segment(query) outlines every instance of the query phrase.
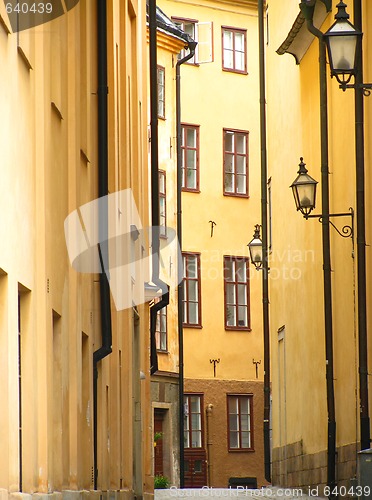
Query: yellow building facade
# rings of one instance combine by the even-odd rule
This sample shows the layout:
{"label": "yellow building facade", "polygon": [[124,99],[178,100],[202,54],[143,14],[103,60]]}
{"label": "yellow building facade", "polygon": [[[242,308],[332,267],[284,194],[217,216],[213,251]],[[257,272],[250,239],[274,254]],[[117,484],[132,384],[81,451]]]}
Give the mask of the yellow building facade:
{"label": "yellow building facade", "polygon": [[194,57],[181,66],[181,146],[183,186],[182,193],[182,218],[184,281],[183,292],[184,384],[184,487],[212,486],[225,488],[230,484],[265,484],[263,470],[263,355],[261,299],[261,276],[249,265],[247,244],[252,237],[255,224],[259,222],[260,207],[258,63],[257,2],[203,1],[198,3],[163,0],[158,4],[172,20],[198,43]]}
{"label": "yellow building facade", "polygon": [[154,475],[166,477],[170,485],[179,486],[180,482],[179,412],[179,348],[177,279],[180,260],[177,232],[177,137],[176,114],[176,69],[177,57],[187,44],[187,36],[157,7],[157,63],[158,107],[158,137],[160,240],[161,266],[160,277],[170,288],[168,305],[158,312],[156,332],[156,349],[158,361],[158,370],[153,374],[151,385],[151,397],[153,412],[154,456]]}
{"label": "yellow building facade", "polygon": [[[93,1],[69,2],[59,17],[17,33],[13,30],[4,5],[0,5],[0,54],[3,71],[1,81],[1,208],[2,212],[0,258],[0,336],[1,432],[0,485],[1,499],[18,492],[29,495],[59,494],[69,498],[108,495],[118,498],[146,497],[153,491],[149,343],[149,304],[144,301],[124,309],[117,308],[110,292],[114,273],[84,273],[71,266],[64,231],[65,218],[99,197],[129,189],[144,227],[148,226],[149,199],[147,158],[146,31],[145,5],[138,1]],[[88,228],[80,211],[80,230],[71,238],[87,235]],[[132,276],[134,288],[141,287],[141,281]],[[107,264],[115,268],[114,259],[109,255]],[[123,293],[131,295],[130,287]]]}
{"label": "yellow building facade", "polygon": [[[328,480],[327,449],[328,420],[326,379],[327,361],[325,342],[322,228],[316,217],[305,220],[296,209],[289,187],[296,177],[300,157],[304,158],[309,174],[318,181],[315,214],[322,214],[321,177],[322,154],[321,113],[319,54],[319,41],[308,31],[305,16],[295,4],[270,1],[267,7],[267,82],[268,151],[271,227],[270,276],[270,316],[272,377],[272,474],[274,483],[284,486],[325,486]],[[360,389],[359,384],[357,235],[355,215],[354,222],[354,238],[342,238],[330,225],[330,240],[333,334],[333,377],[336,429],[335,484],[349,488],[356,484],[357,470],[357,454],[360,449]],[[331,79],[327,63],[328,152],[329,214],[350,213],[349,206],[356,211],[356,180],[354,90],[342,91],[335,79]],[[369,198],[371,179],[369,167],[371,104],[365,97],[365,147],[367,326],[368,333],[371,313],[370,292],[370,253],[368,249],[371,233]],[[313,2],[316,11],[309,18],[324,33],[333,24],[337,2]],[[369,2],[362,1],[364,36],[364,80],[370,83],[372,76],[368,56],[371,50]],[[330,219],[342,233],[342,226],[351,225],[351,216]],[[371,366],[371,337],[367,332],[369,366]],[[347,10],[353,20],[353,2],[348,2]],[[369,395],[369,414],[371,410],[371,399]]]}

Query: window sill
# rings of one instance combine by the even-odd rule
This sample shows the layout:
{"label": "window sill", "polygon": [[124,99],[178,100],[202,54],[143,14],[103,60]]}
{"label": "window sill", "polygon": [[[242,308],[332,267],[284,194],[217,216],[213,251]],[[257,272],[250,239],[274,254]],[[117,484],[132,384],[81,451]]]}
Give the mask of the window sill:
{"label": "window sill", "polygon": [[198,325],[188,324],[183,323],[183,327],[186,328],[197,329],[201,329],[203,328],[202,325]]}
{"label": "window sill", "polygon": [[182,188],[182,192],[198,193],[200,193],[200,189],[194,189]]}
{"label": "window sill", "polygon": [[225,331],[229,331],[246,332],[250,332],[253,330],[249,327],[235,327],[225,326]]}
{"label": "window sill", "polygon": [[255,452],[255,450],[254,448],[240,449],[242,448],[232,449],[229,448],[228,450],[229,454],[230,452],[233,453],[251,453]]}
{"label": "window sill", "polygon": [[228,68],[226,68],[222,67],[222,70],[227,73],[231,73],[243,75],[247,75],[250,74],[246,71],[236,70]]}
{"label": "window sill", "polygon": [[157,353],[160,354],[168,355],[169,353],[169,351],[167,350],[157,350]]}
{"label": "window sill", "polygon": [[250,195],[248,194],[242,194],[234,193],[224,192],[223,195],[227,197],[238,198],[250,199]]}

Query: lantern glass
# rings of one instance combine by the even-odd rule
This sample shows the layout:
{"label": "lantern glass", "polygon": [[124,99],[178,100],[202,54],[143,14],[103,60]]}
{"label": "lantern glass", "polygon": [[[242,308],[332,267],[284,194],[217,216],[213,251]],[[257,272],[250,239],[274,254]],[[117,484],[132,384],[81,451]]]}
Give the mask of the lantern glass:
{"label": "lantern glass", "polygon": [[310,213],[315,207],[316,197],[316,189],[317,181],[308,175],[306,167],[301,158],[300,168],[297,174],[299,174],[291,186],[295,201],[296,209],[300,211],[306,218]]}
{"label": "lantern glass", "polygon": [[262,241],[260,237],[260,226],[258,223],[255,227],[255,231],[252,240],[248,244],[250,255],[250,259],[256,268],[258,270],[262,268],[263,260],[263,246]]}
{"label": "lantern glass", "polygon": [[346,21],[336,23],[328,32],[328,48],[331,70],[337,73],[355,73],[356,63],[357,35],[351,31],[350,23]]}
{"label": "lantern glass", "polygon": [[260,239],[254,238],[249,244],[249,248],[251,260],[254,265],[258,265],[262,264],[262,242]]}

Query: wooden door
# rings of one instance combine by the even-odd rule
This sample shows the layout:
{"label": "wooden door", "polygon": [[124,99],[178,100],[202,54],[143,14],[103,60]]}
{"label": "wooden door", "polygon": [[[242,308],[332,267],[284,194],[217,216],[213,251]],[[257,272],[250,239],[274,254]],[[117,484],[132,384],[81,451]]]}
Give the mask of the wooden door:
{"label": "wooden door", "polygon": [[185,488],[201,488],[207,485],[207,475],[206,450],[195,450],[185,449],[184,460],[185,467],[184,484]]}
{"label": "wooden door", "polygon": [[[154,449],[154,475],[159,475],[164,476],[163,463],[163,440],[161,436],[156,442],[156,445]],[[163,436],[163,424],[164,416],[162,412],[155,411],[154,416],[154,435],[159,433]]]}

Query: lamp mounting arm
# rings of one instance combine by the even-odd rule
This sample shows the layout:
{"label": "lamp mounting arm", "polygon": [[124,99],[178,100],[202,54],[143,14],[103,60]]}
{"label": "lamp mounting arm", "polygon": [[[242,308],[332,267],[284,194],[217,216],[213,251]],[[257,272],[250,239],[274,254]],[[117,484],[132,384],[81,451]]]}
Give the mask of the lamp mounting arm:
{"label": "lamp mounting arm", "polygon": [[[320,223],[329,223],[337,232],[341,236],[345,238],[351,237],[354,243],[354,210],[350,206],[349,211],[350,212],[324,215],[320,214],[310,214],[303,217],[307,220],[309,218],[317,218]],[[340,230],[330,219],[335,217],[351,217],[351,224],[345,224]]]}
{"label": "lamp mounting arm", "polygon": [[363,95],[367,97],[371,96],[372,83],[351,84],[341,83],[338,87],[344,91],[351,88],[354,89],[362,89],[363,91]]}

